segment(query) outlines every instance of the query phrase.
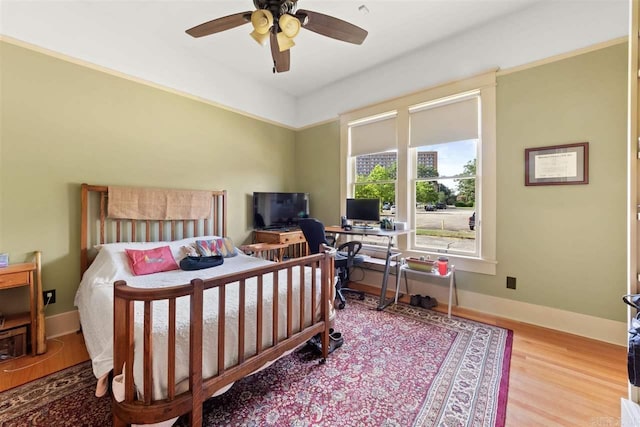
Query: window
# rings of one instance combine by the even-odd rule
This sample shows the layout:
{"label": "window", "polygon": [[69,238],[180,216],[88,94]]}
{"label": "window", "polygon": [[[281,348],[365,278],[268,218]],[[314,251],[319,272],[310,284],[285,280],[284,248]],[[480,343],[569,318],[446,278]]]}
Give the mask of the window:
{"label": "window", "polygon": [[[397,170],[396,128],[395,113],[387,113],[350,124],[350,172],[349,197],[365,199],[379,199],[381,208],[380,217],[395,217]],[[367,243],[378,244],[386,244],[386,239],[372,236],[367,238]]]}
{"label": "window", "polygon": [[409,141],[414,198],[416,202],[412,207],[414,230],[412,247],[418,250],[453,253],[476,256],[479,252],[476,236],[475,221],[479,216],[475,214],[476,198],[476,169],[479,140],[479,93],[475,91],[470,93],[439,99],[409,107],[410,124]]}
{"label": "window", "polygon": [[447,254],[457,269],[495,274],[495,95],[495,71],[395,99],[343,115],[341,119],[342,186],[341,193],[343,200],[347,197],[380,198],[383,208],[380,214],[407,223],[412,232],[395,243],[404,256],[419,256]]}

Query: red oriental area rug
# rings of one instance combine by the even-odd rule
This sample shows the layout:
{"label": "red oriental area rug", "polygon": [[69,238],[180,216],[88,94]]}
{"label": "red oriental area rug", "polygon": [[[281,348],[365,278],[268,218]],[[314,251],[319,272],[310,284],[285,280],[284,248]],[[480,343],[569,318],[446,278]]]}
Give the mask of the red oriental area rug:
{"label": "red oriental area rug", "polygon": [[[505,419],[512,337],[512,332],[502,328],[454,317],[450,319],[437,312],[400,304],[381,311],[374,310],[378,300],[370,297],[363,301],[349,299],[346,309],[338,311],[335,327],[345,338],[344,344],[329,356],[325,364],[320,364],[310,348],[303,348],[281,359],[265,370],[239,381],[225,394],[208,400],[204,406],[204,425],[215,426],[504,426]],[[89,362],[0,394],[0,426],[41,425],[111,425],[109,398],[94,398],[93,393],[94,381]],[[178,421],[177,425],[187,425],[186,418]]]}

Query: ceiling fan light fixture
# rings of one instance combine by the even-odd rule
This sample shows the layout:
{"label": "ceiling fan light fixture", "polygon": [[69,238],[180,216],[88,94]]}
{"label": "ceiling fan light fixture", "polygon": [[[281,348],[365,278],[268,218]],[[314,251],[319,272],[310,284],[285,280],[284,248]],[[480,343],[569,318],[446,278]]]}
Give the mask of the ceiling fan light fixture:
{"label": "ceiling fan light fixture", "polygon": [[251,17],[251,21],[253,26],[255,30],[261,33],[267,33],[273,24],[274,20],[273,15],[269,10],[265,9],[259,9],[252,12]]}
{"label": "ceiling fan light fixture", "polygon": [[277,34],[277,40],[279,51],[282,52],[287,50],[294,46],[295,44],[294,40],[286,35],[285,32],[280,32],[278,33]]}
{"label": "ceiling fan light fixture", "polygon": [[268,10],[264,9],[259,9],[254,11],[251,15],[251,21],[254,31],[250,33],[251,37],[257,42],[261,45],[266,45],[269,38],[269,33],[270,29],[273,25],[273,17],[272,13]]}
{"label": "ceiling fan light fixture", "polygon": [[[285,72],[290,70],[290,48],[295,45],[294,39],[302,27],[309,31],[328,37],[353,44],[362,44],[369,33],[364,29],[335,17],[321,13],[297,8],[297,0],[252,0],[256,10],[237,13],[208,21],[186,30],[187,34],[196,38],[210,35],[238,27],[251,21],[253,30],[249,35],[260,44],[265,46],[269,40],[274,72]],[[359,9],[362,13],[367,11],[366,5],[362,5]]]}
{"label": "ceiling fan light fixture", "polygon": [[295,17],[289,14],[284,14],[278,19],[279,26],[282,31],[287,37],[292,38],[296,37],[300,30],[301,24],[299,20]]}
{"label": "ceiling fan light fixture", "polygon": [[255,30],[254,31],[250,33],[250,36],[258,43],[264,47],[267,43],[269,39],[269,32],[265,33],[260,33]]}

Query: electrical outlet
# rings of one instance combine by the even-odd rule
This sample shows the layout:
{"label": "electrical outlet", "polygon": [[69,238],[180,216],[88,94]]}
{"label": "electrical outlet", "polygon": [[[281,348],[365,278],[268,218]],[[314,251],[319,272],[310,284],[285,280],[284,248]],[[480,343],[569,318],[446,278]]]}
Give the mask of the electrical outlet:
{"label": "electrical outlet", "polygon": [[509,289],[516,289],[516,278],[514,277],[507,276],[506,283],[506,287]]}
{"label": "electrical outlet", "polygon": [[49,304],[52,304],[56,302],[56,293],[55,289],[53,290],[49,290],[43,291],[43,302],[45,306]]}

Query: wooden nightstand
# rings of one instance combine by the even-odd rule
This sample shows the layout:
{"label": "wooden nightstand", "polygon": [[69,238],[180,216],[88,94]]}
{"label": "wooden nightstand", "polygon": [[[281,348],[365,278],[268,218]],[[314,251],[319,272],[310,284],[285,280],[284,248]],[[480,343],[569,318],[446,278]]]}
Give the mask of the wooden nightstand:
{"label": "wooden nightstand", "polygon": [[[29,286],[29,311],[25,312],[6,315],[4,324],[0,329],[0,333],[24,326],[28,326],[28,341],[30,344],[30,352],[32,355],[46,353],[46,342],[44,339],[44,316],[38,316],[42,308],[41,288],[40,281],[37,284],[35,280],[36,275],[40,277],[40,253],[36,251],[35,261],[26,263],[12,264],[7,267],[0,268],[0,291],[15,288]],[[0,304],[0,312],[3,308]]]}

